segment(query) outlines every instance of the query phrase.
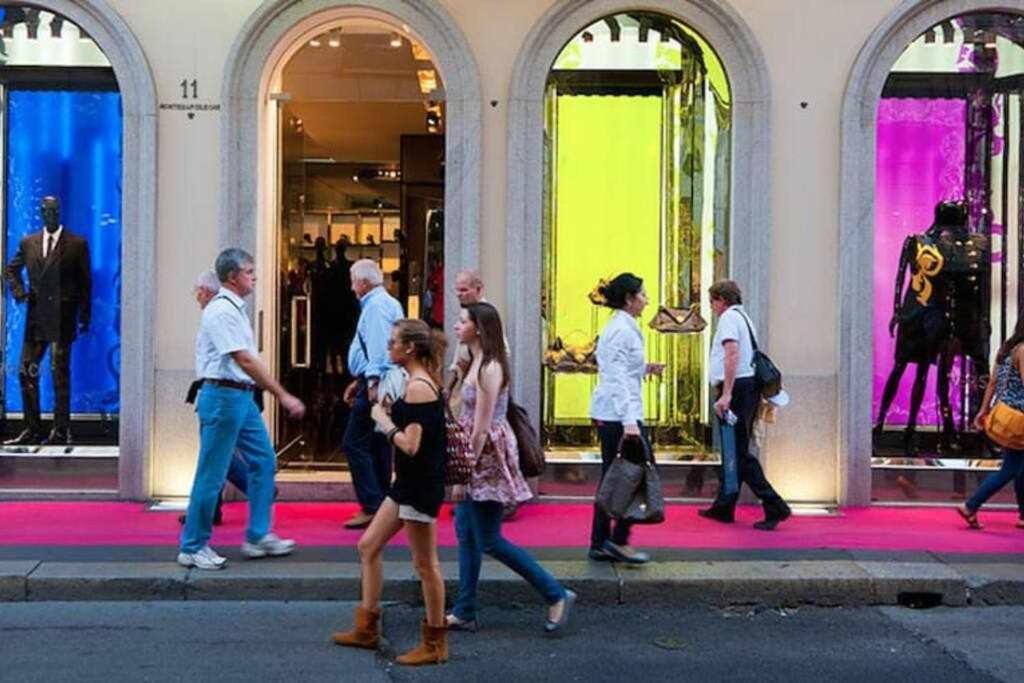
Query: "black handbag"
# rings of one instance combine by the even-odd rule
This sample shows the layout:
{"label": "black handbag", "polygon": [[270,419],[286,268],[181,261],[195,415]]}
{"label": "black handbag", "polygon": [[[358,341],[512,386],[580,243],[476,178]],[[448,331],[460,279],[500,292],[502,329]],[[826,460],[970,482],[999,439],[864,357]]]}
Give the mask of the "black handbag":
{"label": "black handbag", "polygon": [[635,437],[626,437],[620,446],[620,451],[604,475],[596,496],[596,504],[609,517],[637,524],[656,524],[665,520],[665,506],[660,479],[653,458],[642,439]]}
{"label": "black handbag", "polygon": [[537,433],[530,420],[527,411],[521,406],[509,399],[506,417],[515,435],[518,447],[520,471],[524,477],[538,477],[543,473],[546,464],[544,452]]}
{"label": "black handbag", "polygon": [[767,399],[776,396],[782,389],[782,373],[767,355],[759,350],[758,344],[750,322],[746,315],[741,313],[748,328],[753,350],[753,357],[752,364],[755,380],[762,397]]}

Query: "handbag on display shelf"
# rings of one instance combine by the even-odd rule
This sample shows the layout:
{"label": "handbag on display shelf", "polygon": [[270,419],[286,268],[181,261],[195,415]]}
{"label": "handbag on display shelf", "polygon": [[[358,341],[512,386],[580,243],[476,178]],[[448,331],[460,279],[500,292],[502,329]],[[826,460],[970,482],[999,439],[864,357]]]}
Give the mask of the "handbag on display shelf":
{"label": "handbag on display shelf", "polygon": [[538,477],[543,473],[546,464],[544,451],[541,445],[539,437],[530,420],[527,412],[522,406],[509,399],[506,417],[515,435],[518,447],[520,471],[524,477]]}
{"label": "handbag on display shelf", "polygon": [[543,364],[551,371],[557,373],[574,373],[595,374],[597,370],[596,354],[597,338],[590,342],[577,345],[568,345],[564,343],[561,337],[556,337],[555,341],[544,351]]}
{"label": "handbag on display shelf", "polygon": [[1024,450],[1024,412],[1018,410],[999,400],[985,419],[985,434],[992,441],[1001,447],[1013,450]]}
{"label": "handbag on display shelf", "polygon": [[596,504],[609,517],[638,524],[658,524],[665,520],[665,506],[660,479],[653,458],[642,439],[634,436],[624,438],[620,446],[620,451],[609,467],[602,480],[596,496]]}
{"label": "handbag on display shelf", "polygon": [[704,330],[707,324],[700,314],[700,306],[698,302],[687,308],[675,308],[664,305],[659,306],[657,312],[650,322],[649,327],[661,333],[680,334],[698,333]]}

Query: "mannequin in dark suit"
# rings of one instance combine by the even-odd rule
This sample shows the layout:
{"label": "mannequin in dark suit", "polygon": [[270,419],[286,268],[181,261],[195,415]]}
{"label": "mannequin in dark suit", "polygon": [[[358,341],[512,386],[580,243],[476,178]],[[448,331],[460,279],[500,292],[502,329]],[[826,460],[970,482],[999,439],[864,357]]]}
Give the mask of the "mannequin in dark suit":
{"label": "mannequin in dark suit", "polygon": [[[77,335],[88,331],[91,309],[91,270],[88,246],[85,239],[66,230],[59,221],[60,206],[56,197],[43,197],[41,207],[44,229],[23,238],[15,255],[5,268],[5,277],[17,302],[28,301],[24,338],[19,368],[26,428],[19,436],[5,443],[12,445],[35,443],[66,444],[71,443],[70,424],[70,362],[71,346]],[[39,403],[39,365],[48,347],[51,352],[51,368],[56,396],[53,429],[44,440]],[[28,272],[28,286],[27,291],[22,276],[23,268]]]}

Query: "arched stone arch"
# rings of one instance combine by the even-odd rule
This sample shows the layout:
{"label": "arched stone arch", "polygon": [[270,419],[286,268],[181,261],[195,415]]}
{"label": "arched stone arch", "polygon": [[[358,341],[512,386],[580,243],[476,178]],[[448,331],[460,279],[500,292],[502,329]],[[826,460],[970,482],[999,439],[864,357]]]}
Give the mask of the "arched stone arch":
{"label": "arched stone arch", "polygon": [[737,12],[725,0],[645,0],[638,3],[619,0],[559,0],[534,26],[520,50],[515,63],[509,96],[507,230],[508,333],[516,353],[513,375],[518,397],[536,417],[540,407],[541,322],[539,313],[541,296],[543,181],[543,100],[549,71],[560,51],[579,31],[603,17],[623,11],[648,10],[670,16],[699,32],[720,57],[729,79],[733,103],[732,159],[730,199],[730,266],[732,275],[746,287],[745,305],[759,324],[761,334],[766,334],[770,254],[770,164],[769,151],[770,81],[767,64],[755,37]]}
{"label": "arched stone arch", "polygon": [[[260,125],[264,80],[269,64],[295,27],[311,17],[337,10],[365,10],[384,14],[407,26],[425,43],[442,75],[446,94],[446,118],[445,255],[446,280],[451,282],[459,268],[476,267],[479,261],[481,88],[478,66],[464,34],[439,0],[265,0],[246,22],[232,48],[227,61],[222,89],[220,244],[240,245],[254,253],[259,233],[257,200],[261,186]],[[456,304],[451,297],[446,297],[446,320],[455,320]]]}
{"label": "arched stone arch", "polygon": [[846,294],[840,297],[839,334],[839,471],[846,474],[840,480],[840,504],[865,505],[871,501],[871,467],[872,345],[863,341],[871,338],[873,309],[864,304],[873,288],[875,157],[877,108],[885,82],[893,66],[908,45],[925,31],[943,20],[965,13],[978,11],[1022,13],[1022,8],[988,0],[904,0],[873,31],[857,56],[848,81],[841,110],[840,254],[839,292]]}
{"label": "arched stone arch", "polygon": [[109,60],[116,76],[122,100],[123,122],[122,205],[121,356],[119,437],[119,492],[121,497],[140,500],[148,497],[151,488],[150,473],[154,408],[154,339],[156,206],[157,116],[156,88],[150,67],[140,44],[122,17],[104,0],[31,0],[32,4],[64,16],[87,32]]}

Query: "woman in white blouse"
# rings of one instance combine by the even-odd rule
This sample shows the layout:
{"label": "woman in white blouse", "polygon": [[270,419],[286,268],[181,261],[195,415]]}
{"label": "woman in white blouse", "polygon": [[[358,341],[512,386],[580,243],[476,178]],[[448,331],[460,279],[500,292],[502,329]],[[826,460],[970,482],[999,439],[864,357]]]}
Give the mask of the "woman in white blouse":
{"label": "woman in white blouse", "polygon": [[[626,437],[640,437],[650,453],[650,445],[643,426],[642,382],[648,374],[661,374],[663,365],[646,363],[643,334],[637,321],[648,302],[642,279],[630,273],[622,273],[598,290],[607,306],[615,310],[599,337],[597,348],[598,384],[592,396],[590,414],[597,428],[602,452],[602,478],[618,453],[621,441]],[[589,555],[594,560],[643,564],[649,560],[648,554],[636,551],[629,546],[630,523],[618,520],[612,530],[612,520],[595,505]]]}

